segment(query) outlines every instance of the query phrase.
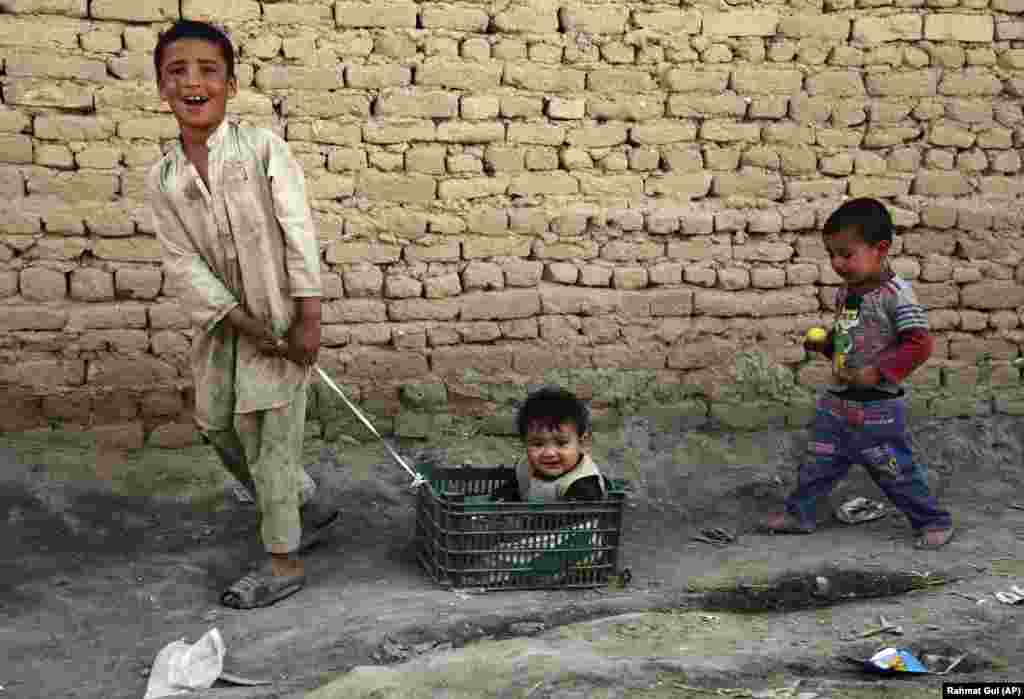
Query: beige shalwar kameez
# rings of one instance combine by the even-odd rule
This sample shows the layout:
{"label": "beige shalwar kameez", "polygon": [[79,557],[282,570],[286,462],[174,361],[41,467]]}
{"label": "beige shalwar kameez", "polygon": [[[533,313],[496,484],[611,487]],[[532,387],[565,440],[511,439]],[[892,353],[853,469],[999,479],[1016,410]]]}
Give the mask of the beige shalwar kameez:
{"label": "beige shalwar kameez", "polygon": [[214,445],[228,469],[243,482],[254,482],[262,519],[261,531],[265,546],[272,554],[295,551],[300,540],[299,493],[305,473],[300,465],[309,370],[283,357],[262,355],[253,342],[222,320],[239,304],[252,316],[270,326],[278,337],[285,337],[295,312],[295,298],[322,296],[318,242],[307,199],[303,171],[284,141],[271,131],[224,121],[208,139],[208,189],[179,142],[149,171],[148,188],[157,237],[162,245],[166,274],[196,329],[192,344],[192,368],[196,392],[196,422]]}

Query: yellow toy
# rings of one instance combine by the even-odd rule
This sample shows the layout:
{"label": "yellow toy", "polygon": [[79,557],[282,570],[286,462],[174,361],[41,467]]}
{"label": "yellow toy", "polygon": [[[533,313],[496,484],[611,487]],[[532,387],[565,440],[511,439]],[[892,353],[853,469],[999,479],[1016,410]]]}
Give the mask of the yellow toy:
{"label": "yellow toy", "polygon": [[816,344],[822,343],[827,339],[828,333],[824,328],[818,327],[811,327],[806,334],[806,341]]}

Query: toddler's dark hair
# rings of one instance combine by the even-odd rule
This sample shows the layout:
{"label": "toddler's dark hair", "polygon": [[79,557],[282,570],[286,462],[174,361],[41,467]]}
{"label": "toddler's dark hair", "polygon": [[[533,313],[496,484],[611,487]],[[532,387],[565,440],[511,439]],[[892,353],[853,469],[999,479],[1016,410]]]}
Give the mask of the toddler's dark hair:
{"label": "toddler's dark hair", "polygon": [[228,78],[235,78],[235,57],[234,48],[229,38],[222,30],[211,24],[205,22],[190,20],[179,20],[171,27],[161,34],[154,49],[153,58],[158,84],[160,80],[160,69],[164,53],[169,45],[175,41],[186,39],[195,39],[207,41],[216,45],[220,50],[227,65]]}
{"label": "toddler's dark hair", "polygon": [[561,425],[571,422],[576,426],[577,432],[581,438],[590,432],[589,410],[572,392],[556,386],[542,387],[530,394],[520,408],[517,415],[517,426],[520,437],[525,438],[529,427],[540,426],[547,429],[557,430]]}
{"label": "toddler's dark hair", "polygon": [[854,229],[864,242],[873,246],[884,241],[892,243],[894,225],[890,214],[884,203],[872,198],[855,198],[844,203],[830,215],[823,227],[823,234],[827,236],[846,229]]}

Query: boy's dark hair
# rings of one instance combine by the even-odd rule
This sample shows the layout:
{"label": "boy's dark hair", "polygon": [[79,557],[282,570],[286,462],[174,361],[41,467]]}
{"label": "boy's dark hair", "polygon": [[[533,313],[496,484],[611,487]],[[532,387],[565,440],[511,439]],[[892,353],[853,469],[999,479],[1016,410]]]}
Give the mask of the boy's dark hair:
{"label": "boy's dark hair", "polygon": [[548,429],[557,430],[561,425],[571,422],[576,426],[578,435],[582,437],[588,434],[590,429],[589,410],[572,392],[556,386],[542,387],[530,394],[520,408],[517,415],[517,426],[520,437],[525,439],[528,429],[532,426],[538,425]]}
{"label": "boy's dark hair", "polygon": [[205,22],[190,20],[179,20],[171,27],[161,34],[154,50],[153,57],[158,83],[160,82],[160,71],[163,55],[169,45],[175,41],[186,39],[195,39],[207,41],[216,45],[221,51],[227,66],[227,74],[229,78],[235,78],[235,59],[234,48],[230,40],[224,31],[213,25]]}
{"label": "boy's dark hair", "polygon": [[889,211],[883,203],[873,198],[855,198],[844,203],[830,215],[823,227],[823,234],[827,236],[846,229],[855,230],[861,239],[866,243],[873,246],[884,241],[892,243],[894,225]]}

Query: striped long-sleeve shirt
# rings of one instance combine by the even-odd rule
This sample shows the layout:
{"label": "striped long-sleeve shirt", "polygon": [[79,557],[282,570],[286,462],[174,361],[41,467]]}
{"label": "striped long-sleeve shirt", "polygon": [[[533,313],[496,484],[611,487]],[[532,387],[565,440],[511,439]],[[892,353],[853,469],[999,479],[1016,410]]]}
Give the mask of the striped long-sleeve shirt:
{"label": "striped long-sleeve shirt", "polygon": [[[913,371],[928,359],[932,351],[934,342],[930,333],[926,312],[917,300],[910,283],[894,274],[879,287],[863,296],[857,323],[850,330],[854,344],[846,359],[846,367],[851,368],[877,367],[884,378],[877,390],[894,394],[899,392],[901,382]],[[837,308],[843,309],[849,291],[844,287],[837,294]],[[847,387],[836,384],[828,387],[838,393]]]}

